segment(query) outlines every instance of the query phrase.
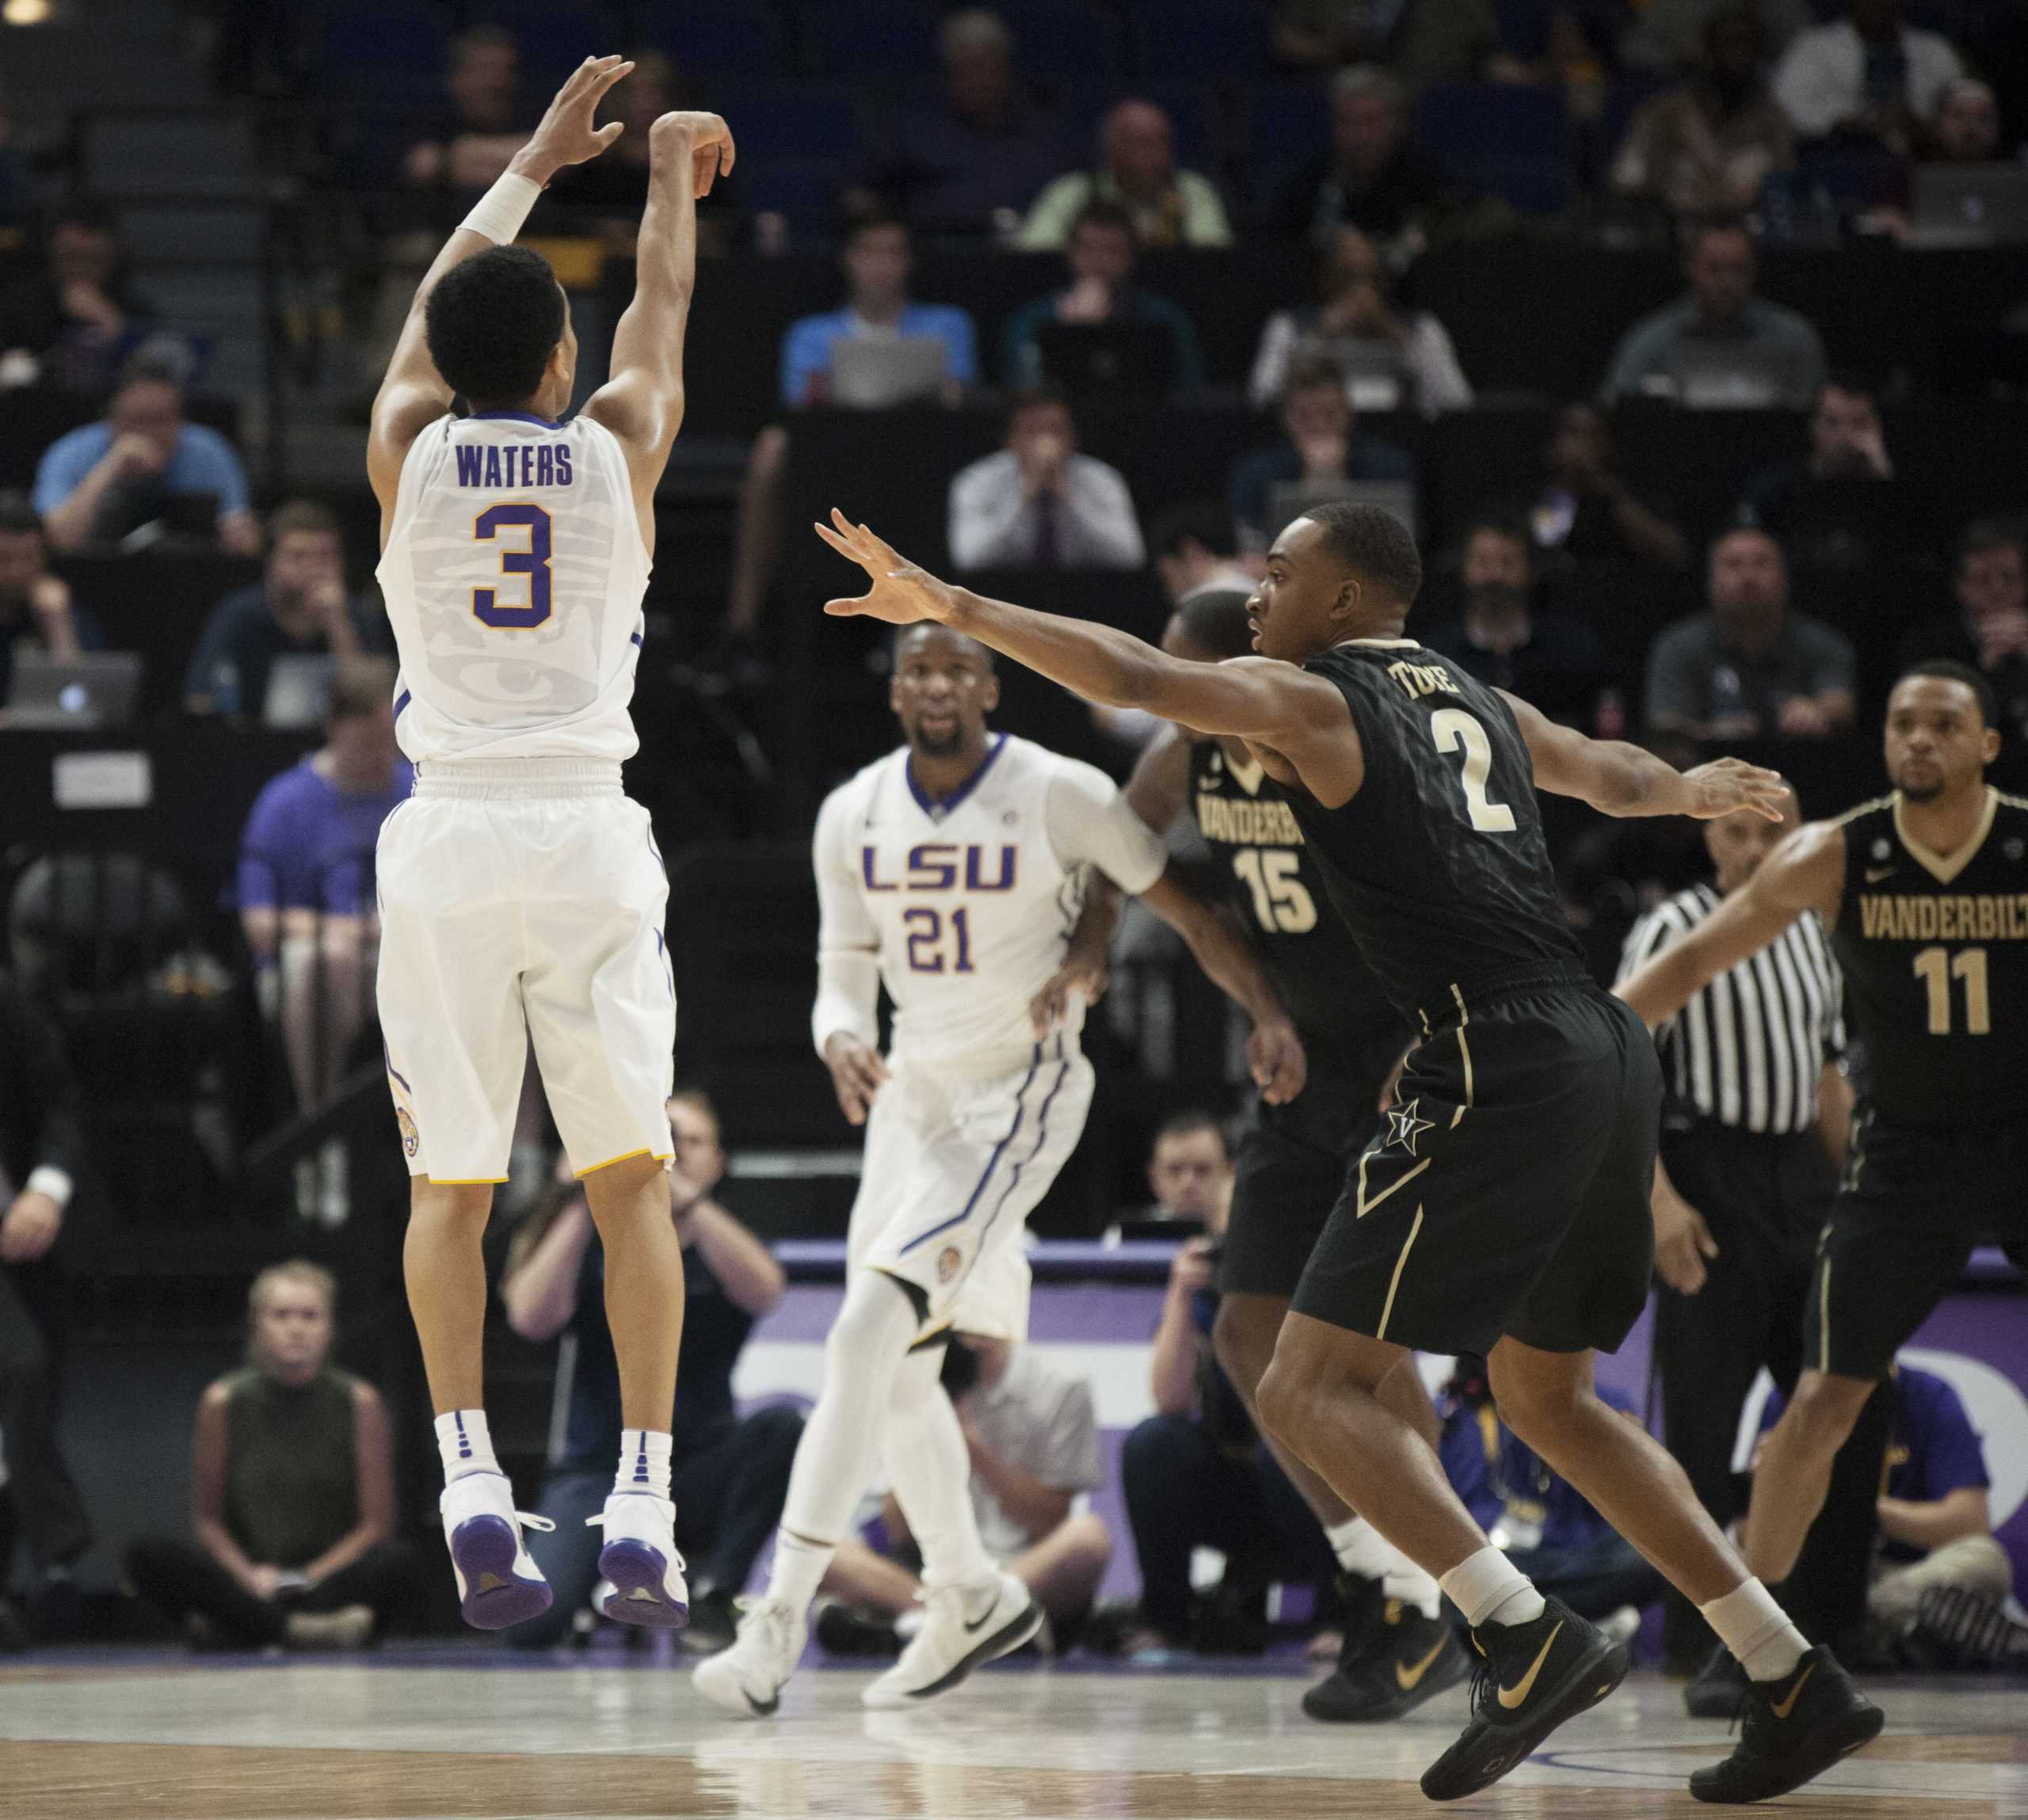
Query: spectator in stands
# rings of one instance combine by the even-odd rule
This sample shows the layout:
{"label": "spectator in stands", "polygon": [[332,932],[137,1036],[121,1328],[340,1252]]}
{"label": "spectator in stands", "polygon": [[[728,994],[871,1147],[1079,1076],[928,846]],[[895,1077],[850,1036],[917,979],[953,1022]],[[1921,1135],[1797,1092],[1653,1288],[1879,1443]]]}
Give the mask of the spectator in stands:
{"label": "spectator in stands", "polygon": [[944,18],[940,38],[945,78],[940,107],[902,111],[890,153],[875,162],[870,174],[875,188],[896,194],[917,228],[940,232],[1013,232],[1027,204],[1075,157],[1058,127],[1025,93],[1016,72],[1013,36],[1001,17],[987,9],[967,7]]}
{"label": "spectator in stands", "polygon": [[[1218,1312],[1217,1266],[1228,1209],[1223,1194],[1204,1200],[1207,1235],[1186,1240],[1174,1258],[1150,1354],[1150,1393],[1156,1412],[1128,1434],[1121,1456],[1122,1489],[1142,1574],[1140,1628],[1124,1640],[1126,1651],[1190,1645],[1210,1654],[1234,1647],[1259,1647],[1264,1638],[1260,1597],[1281,1564],[1291,1577],[1328,1586],[1333,1567],[1321,1528],[1258,1434],[1213,1354],[1210,1336]],[[1193,1597],[1190,1562],[1198,1547],[1216,1548],[1227,1556],[1224,1587],[1201,1607]]]}
{"label": "spectator in stands", "polygon": [[1757,264],[1752,240],[1743,223],[1716,218],[1692,226],[1687,237],[1685,268],[1690,287],[1685,297],[1637,322],[1622,337],[1602,388],[1607,403],[1630,396],[1660,398],[1693,407],[1809,409],[1825,377],[1825,358],[1818,332],[1802,316],[1754,295]]}
{"label": "spectator in stands", "polygon": [[1354,227],[1339,228],[1321,260],[1320,304],[1275,312],[1264,327],[1248,384],[1248,399],[1263,409],[1280,398],[1290,369],[1297,364],[1328,359],[1341,369],[1354,406],[1372,410],[1415,409],[1427,417],[1470,407],[1473,396],[1449,335],[1433,314],[1400,308],[1395,300],[1393,277],[1374,240]]}
{"label": "spectator in stands", "polygon": [[1493,512],[1480,515],[1466,529],[1458,558],[1462,607],[1458,619],[1432,630],[1424,642],[1481,682],[1518,695],[1559,722],[1589,729],[1595,722],[1598,696],[1607,669],[1595,634],[1581,619],[1536,608],[1528,527],[1521,517]]}
{"label": "spectator in stands", "polygon": [[1280,414],[1284,440],[1238,457],[1231,468],[1228,484],[1228,501],[1245,548],[1264,551],[1281,526],[1275,522],[1277,489],[1301,485],[1323,491],[1334,485],[1365,482],[1409,482],[1414,476],[1411,456],[1394,444],[1358,430],[1340,370],[1327,360],[1292,365],[1283,391]]}
{"label": "spectator in stands", "polygon": [[259,548],[259,525],[249,508],[247,483],[238,456],[225,437],[208,427],[185,421],[183,388],[164,367],[138,359],[124,367],[105,418],[62,436],[44,451],[37,469],[32,497],[52,547],[67,551],[93,542],[116,542],[144,524],[174,518],[179,499],[212,503],[201,509],[225,550],[250,554]]}
{"label": "spectator in stands", "polygon": [[[1454,1489],[1495,1546],[1503,1548],[1519,1571],[1585,1618],[1605,1622],[1627,1638],[1637,1628],[1639,1609],[1662,1596],[1663,1578],[1569,1483],[1559,1476],[1500,1421],[1492,1401],[1484,1361],[1461,1354],[1447,1395],[1439,1456]],[[1616,1390],[1600,1386],[1599,1399],[1630,1422],[1637,1420],[1630,1399]]]}
{"label": "spectator in stands", "polygon": [[402,179],[412,188],[446,189],[455,192],[482,192],[501,175],[527,136],[520,97],[519,43],[513,30],[499,25],[476,25],[458,35],[452,43],[444,102],[440,117],[409,148],[402,162]]}
{"label": "spectator in stands", "polygon": [[191,657],[184,685],[187,712],[261,719],[266,714],[269,683],[277,658],[328,657],[341,659],[384,652],[388,647],[383,626],[344,585],[342,535],[335,514],[316,502],[295,500],[277,508],[267,521],[268,552],[264,580],[226,595],[208,617]]}
{"label": "spectator in stands", "polygon": [[35,1628],[47,1637],[61,1638],[76,1627],[76,1596],[70,1568],[93,1540],[90,1520],[55,1441],[55,1421],[63,1296],[52,1252],[62,1233],[84,1159],[82,1100],[59,1030],[24,990],[0,973],[0,1441],[8,1479],[0,1488],[0,1647],[21,1641],[19,1628],[5,1597],[17,1536],[26,1542],[37,1576],[29,1603]]}
{"label": "spectator in stands", "polygon": [[1199,590],[1212,588],[1253,589],[1258,578],[1238,560],[1238,542],[1229,513],[1221,501],[1203,500],[1187,502],[1169,509],[1155,520],[1148,540],[1165,592],[1172,605]]}
{"label": "spectator in stands", "polygon": [[74,390],[93,391],[107,386],[154,310],[127,276],[112,212],[101,203],[77,198],[59,207],[49,224],[45,268],[0,289],[0,385],[21,384],[36,379]]}
{"label": "spectator in stands", "polygon": [[1876,145],[1900,157],[1908,157],[1920,131],[1934,118],[1948,86],[1965,73],[1950,40],[1934,32],[1912,29],[1902,24],[1900,0],[1847,0],[1846,18],[1801,32],[1790,43],[1774,73],[1772,91],[1799,137],[1805,139],[1836,139],[1843,143]]}
{"label": "spectator in stands", "polygon": [[1901,668],[1938,657],[1965,663],[1978,669],[1992,686],[2000,709],[2001,751],[1990,772],[1998,786],[2016,792],[2028,786],[2028,524],[1989,519],[1967,527],[1958,539],[1953,580],[1955,612],[1919,626],[1909,634],[1901,647]]}
{"label": "spectator in stands", "polygon": [[[735,1411],[732,1375],[753,1324],[780,1302],[787,1279],[765,1245],[711,1197],[727,1164],[716,1110],[703,1093],[685,1089],[669,1100],[674,1220],[683,1255],[685,1292],[672,1452],[678,1543],[688,1560],[692,1618],[686,1639],[701,1650],[726,1647],[734,1633],[734,1603],[779,1519],[802,1420],[791,1408],[772,1405],[741,1418]],[[516,1645],[538,1648],[556,1642],[593,1593],[600,1538],[585,1521],[600,1510],[612,1484],[612,1460],[623,1428],[619,1371],[603,1309],[604,1268],[602,1247],[581,1187],[560,1169],[555,1194],[515,1232],[499,1289],[509,1325],[524,1338],[541,1342],[563,1335],[568,1363],[557,1373],[554,1446],[538,1509],[557,1524],[554,1535],[531,1535],[528,1544],[556,1594],[549,1611],[509,1633]]]}
{"label": "spectator in stands", "polygon": [[1698,741],[1821,739],[1840,733],[1851,725],[1855,709],[1857,658],[1851,644],[1828,626],[1789,609],[1786,568],[1780,546],[1765,531],[1741,527],[1723,533],[1711,546],[1708,575],[1710,611],[1679,621],[1662,633],[1650,650],[1645,701],[1649,729]]}
{"label": "spectator in stands", "polygon": [[391,1427],[384,1403],[373,1387],[328,1362],[335,1334],[336,1279],[320,1266],[299,1260],[272,1266],[257,1275],[250,1290],[247,1364],[212,1383],[199,1400],[192,1443],[190,1512],[195,1543],[165,1537],[136,1540],[126,1555],[126,1576],[134,1591],[189,1631],[193,1643],[228,1647],[359,1648],[404,1601],[417,1562],[413,1545],[397,1536]]}
{"label": "spectator in stands", "polygon": [[1492,0],[1425,0],[1408,6],[1374,5],[1372,0],[1277,0],[1273,20],[1275,49],[1280,62],[1302,70],[1330,70],[1355,63],[1386,63],[1412,91],[1439,82],[1467,82],[1492,76],[1500,43],[1500,23]]}
{"label": "spectator in stands", "polygon": [[[974,327],[968,313],[954,307],[914,303],[907,295],[913,255],[908,227],[893,216],[869,211],[848,227],[841,257],[848,297],[838,310],[796,320],[783,338],[780,358],[781,402],[791,409],[836,402],[865,407],[913,402],[923,395],[898,372],[890,396],[878,392],[878,373],[862,373],[844,396],[833,393],[834,357],[841,346],[933,341],[943,348],[942,380],[936,396],[955,406],[978,383]],[[725,628],[711,667],[757,673],[759,624],[774,573],[780,541],[782,482],[790,447],[790,430],[780,425],[764,427],[755,438],[742,484]]]}
{"label": "spectator in stands", "polygon": [[279,1024],[299,1106],[308,1110],[325,1104],[342,1081],[348,1057],[371,1009],[378,929],[375,893],[374,857],[381,823],[411,792],[414,771],[396,747],[393,709],[394,664],[386,658],[341,659],[333,687],[324,746],[269,781],[256,800],[241,836],[236,890],[243,935],[260,974],[263,1007]]}
{"label": "spectator in stands", "polygon": [[1072,225],[1093,200],[1106,200],[1127,210],[1140,246],[1149,247],[1226,248],[1233,239],[1222,200],[1214,184],[1195,172],[1176,169],[1171,123],[1163,109],[1146,100],[1122,100],[1107,113],[1100,131],[1100,165],[1093,170],[1067,173],[1047,185],[1030,209],[1016,244],[1025,249],[1058,249],[1066,246]]}
{"label": "spectator in stands", "polygon": [[[1621,39],[1622,59],[1631,68],[1675,75],[1697,62],[1709,22],[1716,13],[1737,5],[1740,0],[1645,0]],[[1809,0],[1752,0],[1754,10],[1764,32],[1768,54],[1778,56],[1797,33],[1816,23]]]}
{"label": "spectator in stands", "polygon": [[1621,194],[1656,204],[1678,215],[1736,215],[1752,207],[1768,173],[1794,166],[1794,146],[1787,119],[1772,97],[1765,69],[1765,31],[1757,8],[1736,0],[1709,15],[1703,28],[1697,63],[1678,84],[1643,103],[1630,124],[1611,170],[1612,187]]}
{"label": "spectator in stands", "polygon": [[1804,456],[1764,469],[1749,481],[1737,511],[1739,522],[1765,529],[1781,543],[1793,571],[1822,576],[1877,575],[1881,566],[1902,558],[1920,539],[1916,506],[1889,457],[1877,394],[1870,385],[1848,375],[1833,375],[1820,387],[1811,415],[1809,451]]}
{"label": "spectator in stands", "polygon": [[1146,1217],[1191,1222],[1214,1234],[1223,1229],[1229,1203],[1233,1180],[1233,1166],[1223,1126],[1209,1114],[1198,1109],[1172,1114],[1157,1130],[1147,1166],[1147,1179],[1153,1199]]}
{"label": "spectator in stands", "polygon": [[[992,1557],[1027,1587],[1047,1620],[1037,1646],[1045,1655],[1070,1649],[1081,1631],[1111,1553],[1111,1536],[1101,1517],[1076,1508],[1079,1496],[1096,1490],[1102,1481],[1098,1430],[1089,1383],[1050,1366],[1031,1348],[1012,1337],[961,1331],[953,1335],[946,1354],[943,1381],[955,1406],[970,1456],[970,1492],[981,1538]],[[914,1570],[894,1556],[917,1560],[904,1513],[891,1496],[884,1506],[877,1536],[881,1548],[849,1538],[839,1548],[822,1587],[836,1603],[819,1611],[815,1632],[821,1646],[848,1654],[893,1647],[898,1617],[913,1632],[923,1590]]]}
{"label": "spectator in stands", "polygon": [[28,648],[59,658],[77,657],[83,647],[79,615],[74,612],[67,584],[48,569],[47,546],[41,520],[28,497],[19,492],[0,493],[0,705],[7,699],[15,651]]}
{"label": "spectator in stands", "polygon": [[[1990,1481],[1981,1442],[1957,1392],[1947,1379],[1897,1361],[1889,1375],[1893,1404],[1884,1487],[1875,1506],[1880,1540],[1866,1599],[1867,1613],[1889,1648],[1915,1629],[1923,1594],[1937,1589],[1954,1589],[1997,1605],[2013,1593],[2012,1562],[1991,1532]],[[1786,1402],[1778,1390],[1769,1395],[1761,1418],[1763,1434],[1778,1418]]]}
{"label": "spectator in stands", "polygon": [[1284,192],[1275,214],[1283,233],[1328,247],[1341,225],[1354,225],[1393,253],[1416,250],[1457,200],[1443,171],[1409,135],[1405,89],[1395,76],[1370,64],[1341,70],[1332,86],[1331,150],[1298,173]]}
{"label": "spectator in stands", "polygon": [[1996,92],[1989,83],[1967,75],[1949,83],[1942,93],[1933,120],[1919,147],[1927,161],[1946,163],[1980,163],[2002,158],[2002,118]]}
{"label": "spectator in stands", "polygon": [[1010,408],[1004,448],[960,470],[949,486],[947,540],[955,566],[960,569],[1023,568],[1138,569],[1145,562],[1142,539],[1127,482],[1117,469],[1077,451],[1076,425],[1062,395],[1043,387],[1018,394]]}
{"label": "spectator in stands", "polygon": [[1530,512],[1531,527],[1536,548],[1580,562],[1599,559],[1637,560],[1679,569],[1688,561],[1689,550],[1683,533],[1656,503],[1642,501],[1614,468],[1610,428],[1605,415],[1595,406],[1580,400],[1564,406],[1542,452],[1542,470]]}
{"label": "spectator in stands", "polygon": [[1158,330],[1168,341],[1168,380],[1171,390],[1181,395],[1198,391],[1204,383],[1204,362],[1195,328],[1183,310],[1171,299],[1132,284],[1136,249],[1132,219],[1123,208],[1100,198],[1086,204],[1070,227],[1066,250],[1070,282],[1069,289],[1033,301],[1015,312],[1004,326],[1001,347],[1003,372],[1009,386],[1028,387],[1046,378],[1041,335],[1048,324],[1138,326]]}

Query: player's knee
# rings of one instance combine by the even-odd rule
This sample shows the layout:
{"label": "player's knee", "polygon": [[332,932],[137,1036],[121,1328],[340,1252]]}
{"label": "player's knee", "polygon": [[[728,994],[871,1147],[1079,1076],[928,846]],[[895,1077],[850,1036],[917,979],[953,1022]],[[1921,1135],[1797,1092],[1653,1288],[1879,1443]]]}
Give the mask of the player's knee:
{"label": "player's knee", "polygon": [[1062,1544],[1066,1563],[1097,1578],[1109,1563],[1112,1550],[1111,1535],[1104,1520],[1093,1513],[1085,1512],[1067,1519],[1062,1530]]}
{"label": "player's knee", "polygon": [[1301,1454],[1301,1434],[1306,1426],[1312,1401],[1312,1380],[1279,1348],[1260,1378],[1256,1391],[1256,1417],[1260,1426],[1271,1437]]}
{"label": "player's knee", "polygon": [[411,1218],[464,1226],[475,1225],[482,1228],[490,1212],[492,1200],[491,1183],[444,1184],[433,1182],[425,1177],[412,1177]]}

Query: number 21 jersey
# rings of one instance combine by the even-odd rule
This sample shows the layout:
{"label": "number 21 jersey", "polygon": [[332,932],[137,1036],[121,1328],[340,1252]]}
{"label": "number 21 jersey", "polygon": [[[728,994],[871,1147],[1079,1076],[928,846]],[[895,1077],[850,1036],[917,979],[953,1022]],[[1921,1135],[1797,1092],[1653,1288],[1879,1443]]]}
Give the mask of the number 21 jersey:
{"label": "number 21 jersey", "polygon": [[643,626],[642,602],[650,573],[624,453],[608,429],[582,415],[560,425],[526,413],[496,412],[440,419],[418,435],[404,463],[388,538],[377,572],[401,661],[395,696],[398,741],[411,761],[543,757],[621,761],[638,747],[629,709]]}

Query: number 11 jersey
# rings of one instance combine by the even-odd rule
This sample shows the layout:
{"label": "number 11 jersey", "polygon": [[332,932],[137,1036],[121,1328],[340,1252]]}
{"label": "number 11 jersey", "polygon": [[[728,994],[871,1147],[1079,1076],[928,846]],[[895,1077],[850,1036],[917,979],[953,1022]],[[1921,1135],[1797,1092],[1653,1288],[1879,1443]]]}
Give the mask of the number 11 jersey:
{"label": "number 11 jersey", "polygon": [[418,435],[403,464],[395,512],[377,573],[400,659],[395,700],[398,744],[411,761],[524,758],[623,760],[638,748],[629,710],[644,625],[642,603],[650,573],[624,452],[609,429],[583,415],[559,425],[524,413],[491,412],[439,420]]}
{"label": "number 11 jersey", "polygon": [[1511,710],[1496,693],[1411,640],[1354,640],[1314,655],[1304,667],[1336,685],[1345,698],[1364,753],[1364,782],[1344,805],[1327,809],[1302,790],[1290,793],[1290,805],[1334,905],[1389,999],[1409,1019],[1434,1024],[1487,988],[1533,974],[1582,975],[1582,954],[1564,921],[1541,824],[1531,759]]}

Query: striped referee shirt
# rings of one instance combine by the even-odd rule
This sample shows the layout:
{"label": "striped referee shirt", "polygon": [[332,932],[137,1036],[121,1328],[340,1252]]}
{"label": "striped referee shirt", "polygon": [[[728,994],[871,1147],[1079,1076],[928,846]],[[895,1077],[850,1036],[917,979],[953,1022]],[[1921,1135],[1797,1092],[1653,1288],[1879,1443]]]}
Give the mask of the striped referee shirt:
{"label": "striped referee shirt", "polygon": [[[1786,1134],[1809,1129],[1817,1118],[1819,1080],[1823,1064],[1843,1053],[1843,980],[1820,920],[1806,912],[1769,946],[1702,988],[1655,1035],[1675,1101],[1723,1125],[1759,1133]],[[1699,924],[1722,900],[1713,885],[1701,884],[1675,894],[1639,921],[1626,939],[1620,973],[1622,980]]]}

